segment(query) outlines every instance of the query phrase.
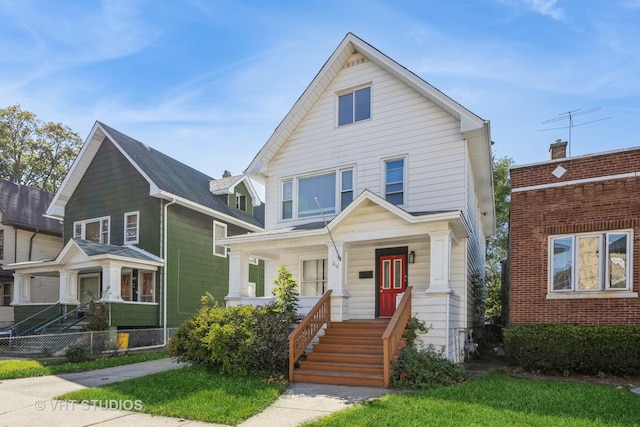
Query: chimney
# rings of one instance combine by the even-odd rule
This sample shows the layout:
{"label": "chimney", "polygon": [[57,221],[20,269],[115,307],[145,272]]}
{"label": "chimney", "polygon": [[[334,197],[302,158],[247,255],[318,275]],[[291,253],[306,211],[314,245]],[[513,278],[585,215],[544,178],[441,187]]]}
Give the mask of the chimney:
{"label": "chimney", "polygon": [[223,173],[222,178],[227,178],[232,176],[231,172],[227,170],[226,169]]}
{"label": "chimney", "polygon": [[567,157],[567,142],[557,139],[555,142],[551,144],[549,150],[551,154],[551,160],[565,158]]}

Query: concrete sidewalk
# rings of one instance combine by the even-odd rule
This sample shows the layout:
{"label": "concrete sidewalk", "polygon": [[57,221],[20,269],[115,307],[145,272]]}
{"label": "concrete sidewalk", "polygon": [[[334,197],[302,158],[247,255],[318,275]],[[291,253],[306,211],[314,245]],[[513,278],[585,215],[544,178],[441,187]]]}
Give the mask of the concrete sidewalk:
{"label": "concrete sidewalk", "polygon": [[[215,424],[144,414],[128,410],[136,402],[117,402],[105,408],[98,405],[65,402],[54,400],[55,396],[89,387],[94,387],[182,367],[170,359],[158,360],[86,372],[0,381],[0,426],[38,426],[67,427],[97,425],[102,426],[120,426],[124,424],[138,426],[186,426],[190,427],[207,426],[217,426]],[[393,391],[386,389],[322,385],[301,383],[294,383],[267,409],[242,423],[242,427],[296,426],[304,422],[327,415],[356,403],[379,397]]]}

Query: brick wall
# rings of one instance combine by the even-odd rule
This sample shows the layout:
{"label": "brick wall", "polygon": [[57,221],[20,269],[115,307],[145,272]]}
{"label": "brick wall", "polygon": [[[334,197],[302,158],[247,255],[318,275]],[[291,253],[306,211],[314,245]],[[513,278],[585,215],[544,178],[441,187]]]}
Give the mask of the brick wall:
{"label": "brick wall", "polygon": [[[511,199],[510,250],[510,295],[509,324],[548,323],[563,323],[587,325],[629,325],[640,326],[640,298],[546,299],[548,290],[549,236],[553,235],[626,229],[633,229],[633,269],[632,276],[633,292],[640,292],[640,177],[632,176],[623,178],[554,187],[512,192]],[[555,160],[542,164],[512,168],[511,173],[512,189],[552,183],[640,172],[640,149],[636,149],[572,159]],[[568,171],[559,179],[555,178],[551,173],[559,164]]]}

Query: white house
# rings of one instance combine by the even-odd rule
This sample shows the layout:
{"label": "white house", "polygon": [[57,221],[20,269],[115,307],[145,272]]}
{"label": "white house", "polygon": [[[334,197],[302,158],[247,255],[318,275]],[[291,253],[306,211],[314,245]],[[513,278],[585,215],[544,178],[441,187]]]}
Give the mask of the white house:
{"label": "white house", "polygon": [[451,360],[461,360],[466,333],[479,318],[472,296],[473,276],[484,277],[485,241],[495,228],[490,127],[488,123],[370,45],[349,32],[249,166],[245,173],[265,186],[265,231],[228,238],[230,270],[228,305],[261,302],[249,295],[246,261],[255,256],[266,261],[265,286],[272,284],[281,265],[285,265],[300,285],[301,303],[308,310],[326,290],[331,290],[331,321],[338,322],[384,318],[394,315],[397,297],[408,286],[412,286],[412,314],[432,328],[423,341],[443,347]]}

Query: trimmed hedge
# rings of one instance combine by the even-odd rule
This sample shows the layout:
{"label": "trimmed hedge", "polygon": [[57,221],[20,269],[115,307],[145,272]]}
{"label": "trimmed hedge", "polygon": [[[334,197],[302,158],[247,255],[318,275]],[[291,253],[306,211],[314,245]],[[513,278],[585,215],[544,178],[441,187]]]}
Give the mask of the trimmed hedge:
{"label": "trimmed hedge", "polygon": [[598,374],[629,375],[640,374],[640,328],[628,326],[587,326],[544,324],[510,326],[504,330],[504,340],[507,363],[532,371],[538,371],[546,373],[562,373],[575,372],[593,375]]}

